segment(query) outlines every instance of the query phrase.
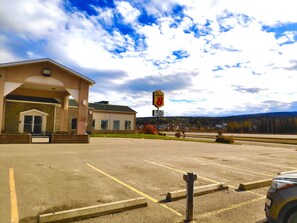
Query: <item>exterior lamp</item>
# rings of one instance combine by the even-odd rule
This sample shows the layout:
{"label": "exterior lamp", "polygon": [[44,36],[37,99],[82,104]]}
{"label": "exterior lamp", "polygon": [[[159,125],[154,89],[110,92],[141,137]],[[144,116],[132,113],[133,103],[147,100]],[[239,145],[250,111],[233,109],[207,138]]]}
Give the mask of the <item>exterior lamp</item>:
{"label": "exterior lamp", "polygon": [[50,77],[51,75],[51,70],[48,68],[43,68],[42,73],[43,76]]}

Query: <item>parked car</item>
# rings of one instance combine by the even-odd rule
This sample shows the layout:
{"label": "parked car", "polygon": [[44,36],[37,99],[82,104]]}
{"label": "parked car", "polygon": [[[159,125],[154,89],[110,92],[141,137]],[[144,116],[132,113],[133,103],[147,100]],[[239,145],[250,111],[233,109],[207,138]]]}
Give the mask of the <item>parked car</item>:
{"label": "parked car", "polygon": [[272,183],[267,193],[265,205],[265,212],[268,223],[297,223],[297,172],[289,172],[287,173],[281,174],[272,179]]}

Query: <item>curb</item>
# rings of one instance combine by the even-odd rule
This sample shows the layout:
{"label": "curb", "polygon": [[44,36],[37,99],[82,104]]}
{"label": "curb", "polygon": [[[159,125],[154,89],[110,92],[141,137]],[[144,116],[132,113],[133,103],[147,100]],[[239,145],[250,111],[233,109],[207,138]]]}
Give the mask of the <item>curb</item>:
{"label": "curb", "polygon": [[248,190],[260,188],[268,186],[270,186],[272,181],[272,178],[263,180],[248,182],[244,183],[240,183],[239,188],[237,189],[242,190]]}
{"label": "curb", "polygon": [[146,199],[143,197],[139,198],[120,201],[106,204],[91,206],[80,208],[63,211],[46,214],[40,215],[38,217],[38,223],[59,222],[71,222],[77,220],[85,219],[88,218],[101,216],[134,209],[142,207],[147,207],[148,205]]}
{"label": "curb", "polygon": [[[194,196],[198,196],[222,190],[227,189],[229,188],[227,184],[225,182],[221,182],[221,183],[212,184],[194,188]],[[170,202],[173,201],[186,198],[187,194],[186,190],[178,190],[180,191],[168,192],[166,196],[166,201]]]}
{"label": "curb", "polygon": [[297,169],[295,170],[282,172],[279,172],[278,175],[292,173],[296,173],[297,171]]}

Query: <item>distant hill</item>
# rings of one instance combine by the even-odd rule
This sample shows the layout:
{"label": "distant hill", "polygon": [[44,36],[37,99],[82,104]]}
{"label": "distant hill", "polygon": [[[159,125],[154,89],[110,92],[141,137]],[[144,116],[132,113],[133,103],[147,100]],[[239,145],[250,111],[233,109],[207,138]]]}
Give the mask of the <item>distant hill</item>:
{"label": "distant hill", "polygon": [[142,117],[136,119],[137,126],[141,126],[147,124],[153,124],[158,125],[159,129],[164,130],[174,131],[178,130],[195,131],[211,132],[221,130],[228,132],[253,133],[266,133],[290,134],[297,133],[297,111],[293,112],[282,112],[262,113],[256,114],[236,115],[232,116],[212,117],[183,117],[179,116],[171,117],[160,117],[159,119],[155,117]]}

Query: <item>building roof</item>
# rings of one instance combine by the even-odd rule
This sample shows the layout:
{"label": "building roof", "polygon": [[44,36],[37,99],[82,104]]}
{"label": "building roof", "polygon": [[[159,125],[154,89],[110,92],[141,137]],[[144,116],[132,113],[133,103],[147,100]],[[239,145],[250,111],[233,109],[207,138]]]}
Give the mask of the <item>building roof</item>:
{"label": "building roof", "polygon": [[[96,102],[97,103],[90,103],[88,104],[90,109],[93,109],[97,111],[115,112],[124,112],[131,113],[135,113],[137,112],[127,106],[119,105],[115,105],[107,104],[104,102],[100,103]],[[77,106],[78,104],[75,100],[71,99],[69,101],[69,106]]]}
{"label": "building roof", "polygon": [[55,65],[59,67],[64,70],[65,70],[82,79],[86,81],[91,85],[95,84],[95,81],[90,79],[87,77],[65,66],[51,59],[47,58],[42,58],[44,59],[29,60],[25,61],[21,61],[8,63],[4,63],[0,64],[0,68],[2,67],[6,67],[22,65],[30,64],[39,63],[47,62]]}
{"label": "building roof", "polygon": [[[137,112],[127,106],[119,105],[114,105],[106,104],[109,102],[103,101],[102,102],[90,103],[88,104],[89,108],[97,111],[116,112],[124,112],[131,113],[135,113]],[[18,101],[31,102],[40,103],[42,104],[43,103],[60,104],[60,101],[52,98],[33,97],[29,96],[9,95],[7,96],[7,100]],[[69,99],[69,106],[76,107],[78,106],[78,103],[73,99]]]}
{"label": "building roof", "polygon": [[8,100],[21,101],[31,102],[46,103],[59,104],[61,103],[57,100],[52,98],[33,97],[24,96],[16,95],[9,95],[5,98]]}

